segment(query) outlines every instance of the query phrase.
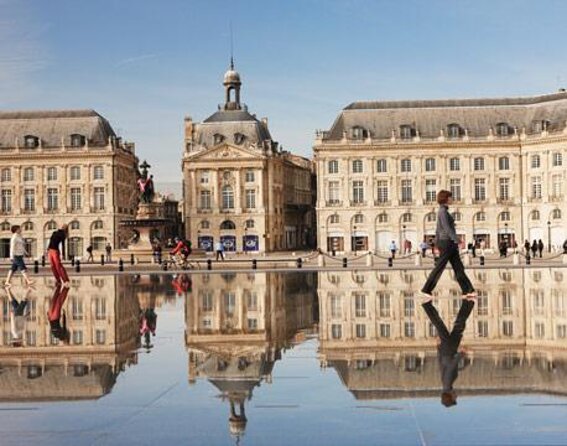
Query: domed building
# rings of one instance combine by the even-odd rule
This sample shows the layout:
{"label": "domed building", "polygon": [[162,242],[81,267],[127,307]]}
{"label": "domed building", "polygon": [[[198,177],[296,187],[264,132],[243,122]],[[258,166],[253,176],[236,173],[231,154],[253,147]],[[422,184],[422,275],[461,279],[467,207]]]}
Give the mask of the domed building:
{"label": "domed building", "polygon": [[225,103],[219,106],[217,111],[200,123],[193,122],[188,116],[185,120],[183,167],[184,212],[186,223],[186,236],[204,251],[212,251],[216,242],[222,242],[227,252],[261,252],[278,250],[306,248],[314,242],[313,225],[314,191],[311,186],[314,177],[311,162],[307,159],[292,155],[284,150],[270,135],[267,118],[257,119],[240,100],[242,82],[232,60],[223,80]]}

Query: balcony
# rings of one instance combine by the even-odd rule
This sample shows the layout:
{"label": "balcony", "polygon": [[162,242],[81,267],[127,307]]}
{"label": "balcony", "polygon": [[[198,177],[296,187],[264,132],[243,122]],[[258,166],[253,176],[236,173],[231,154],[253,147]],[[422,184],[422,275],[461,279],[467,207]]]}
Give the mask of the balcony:
{"label": "balcony", "polygon": [[531,203],[540,203],[542,202],[542,198],[540,197],[536,197],[530,196],[532,197],[528,197],[528,202]]}
{"label": "balcony", "polygon": [[374,203],[375,206],[389,206],[391,205],[391,201],[389,200],[375,200]]}
{"label": "balcony", "polygon": [[511,205],[513,204],[513,200],[510,198],[497,198],[497,203],[503,205]]}
{"label": "balcony", "polygon": [[481,204],[485,204],[487,203],[487,199],[485,198],[483,199],[474,199],[473,198],[472,203],[477,205]]}
{"label": "balcony", "polygon": [[200,207],[202,208],[197,208],[197,213],[201,214],[212,213],[212,208],[208,207]]}
{"label": "balcony", "polygon": [[327,200],[326,202],[326,206],[329,207],[342,207],[343,204],[341,200]]}
{"label": "balcony", "polygon": [[415,200],[407,199],[403,199],[401,200],[400,201],[400,205],[406,206],[415,205]]}
{"label": "balcony", "polygon": [[564,196],[562,195],[553,195],[549,197],[549,201],[554,203],[557,202],[563,202],[564,200]]}
{"label": "balcony", "polygon": [[92,206],[94,207],[90,207],[90,212],[93,213],[101,213],[105,212],[105,208],[103,207],[98,207]]}
{"label": "balcony", "polygon": [[6,208],[8,209],[0,209],[0,215],[11,215],[12,213],[12,209],[10,208]]}
{"label": "balcony", "polygon": [[351,200],[350,202],[350,206],[353,207],[362,207],[367,205],[367,202],[365,201],[359,201]]}
{"label": "balcony", "polygon": [[60,212],[59,208],[58,207],[55,207],[51,208],[43,208],[43,213],[46,214],[55,214]]}
{"label": "balcony", "polygon": [[20,209],[20,213],[24,215],[29,215],[37,213],[35,207],[32,208],[26,208]]}

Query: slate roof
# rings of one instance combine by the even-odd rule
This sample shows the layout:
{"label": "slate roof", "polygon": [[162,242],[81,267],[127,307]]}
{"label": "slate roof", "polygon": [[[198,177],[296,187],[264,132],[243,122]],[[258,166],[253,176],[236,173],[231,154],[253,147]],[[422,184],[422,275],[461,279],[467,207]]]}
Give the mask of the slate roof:
{"label": "slate roof", "polygon": [[215,134],[219,134],[225,136],[225,142],[234,143],[234,135],[238,133],[246,136],[245,145],[262,143],[264,141],[272,139],[269,131],[267,125],[245,110],[219,110],[199,124],[195,124],[195,141],[199,144],[211,146]]}
{"label": "slate roof", "polygon": [[345,130],[348,134],[354,126],[359,126],[369,131],[372,138],[379,139],[390,139],[393,130],[399,131],[400,126],[409,125],[418,130],[421,137],[439,137],[441,128],[446,131],[448,125],[455,123],[467,130],[470,137],[487,136],[490,128],[495,129],[498,123],[507,123],[511,128],[517,127],[520,132],[524,127],[527,133],[534,133],[533,126],[534,121],[549,121],[548,131],[562,130],[567,120],[567,92],[561,91],[557,93],[530,97],[504,98],[467,99],[389,101],[369,101],[353,102],[342,110],[329,131],[325,135],[325,139],[340,140]]}
{"label": "slate roof", "polygon": [[110,137],[117,137],[108,121],[94,110],[53,110],[37,111],[22,111],[0,112],[0,147],[14,147],[17,137],[21,147],[24,143],[24,136],[29,135],[40,137],[43,147],[52,147],[61,146],[61,139],[63,136],[65,144],[70,144],[70,135],[79,134],[87,138],[90,146],[106,146]]}

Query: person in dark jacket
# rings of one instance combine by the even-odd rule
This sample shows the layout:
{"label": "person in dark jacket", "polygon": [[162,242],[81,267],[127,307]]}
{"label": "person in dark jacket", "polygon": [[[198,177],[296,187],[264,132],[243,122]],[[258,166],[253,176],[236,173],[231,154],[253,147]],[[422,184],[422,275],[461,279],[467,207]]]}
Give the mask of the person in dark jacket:
{"label": "person in dark jacket", "polygon": [[61,261],[60,246],[62,246],[67,236],[68,228],[66,224],[63,224],[60,228],[52,233],[48,247],[48,258],[51,265],[52,272],[58,285],[63,283],[63,286],[68,286],[69,280],[67,273]]}
{"label": "person in dark jacket", "polygon": [[452,202],[452,195],[450,191],[442,190],[437,193],[437,200],[439,207],[437,217],[436,238],[435,238],[437,246],[441,254],[429,276],[421,291],[426,298],[431,298],[432,293],[446,266],[450,262],[462,292],[467,297],[476,297],[476,293],[472,284],[465,273],[463,264],[460,257],[458,246],[459,241],[455,230],[454,219],[448,211],[448,207]]}
{"label": "person in dark jacket", "polygon": [[538,247],[539,257],[542,258],[542,254],[544,249],[544,244],[542,240],[540,239],[539,238],[537,249]]}
{"label": "person in dark jacket", "polygon": [[532,257],[536,257],[536,256],[538,249],[538,244],[536,240],[534,239],[531,246]]}
{"label": "person in dark jacket", "polygon": [[526,239],[524,243],[525,255],[528,256],[530,255],[530,245],[529,240]]}
{"label": "person in dark jacket", "polygon": [[459,352],[459,348],[467,320],[471,313],[475,303],[473,297],[465,297],[462,302],[461,306],[451,332],[449,332],[445,324],[439,315],[432,302],[432,298],[428,298],[421,304],[431,322],[435,326],[440,341],[438,347],[438,358],[442,384],[441,403],[447,407],[450,407],[457,404],[457,396],[453,386],[458,376],[459,368],[459,363],[463,356],[463,351]]}

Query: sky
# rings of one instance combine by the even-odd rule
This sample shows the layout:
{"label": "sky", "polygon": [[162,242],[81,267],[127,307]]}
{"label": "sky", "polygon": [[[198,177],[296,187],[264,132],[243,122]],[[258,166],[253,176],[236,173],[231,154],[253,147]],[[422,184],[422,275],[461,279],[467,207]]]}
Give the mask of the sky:
{"label": "sky", "polygon": [[284,0],[0,0],[0,110],[92,108],[108,119],[119,135],[136,143],[137,155],[150,163],[157,181],[180,181],[184,116],[200,121],[212,114],[223,100],[222,79],[230,61],[230,28],[232,24],[235,65],[243,81],[241,99],[257,117],[268,117],[271,134],[286,150],[310,157],[316,129],[328,129],[342,108],[356,100],[374,100],[522,96],[549,93],[567,85],[566,28],[567,1],[559,0],[413,0]]}

